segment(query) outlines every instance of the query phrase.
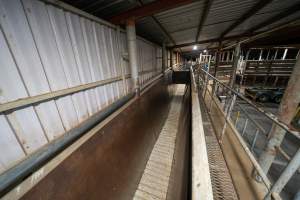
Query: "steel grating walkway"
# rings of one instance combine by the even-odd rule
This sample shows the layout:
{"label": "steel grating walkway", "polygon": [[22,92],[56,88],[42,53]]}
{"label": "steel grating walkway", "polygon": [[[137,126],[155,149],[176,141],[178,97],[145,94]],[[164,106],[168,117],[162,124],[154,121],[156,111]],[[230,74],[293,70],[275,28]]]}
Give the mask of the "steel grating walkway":
{"label": "steel grating walkway", "polygon": [[233,200],[238,199],[237,194],[235,189],[228,169],[221,149],[218,142],[213,128],[205,105],[202,98],[200,98],[201,111],[205,136],[209,165],[213,191],[213,196],[215,200]]}
{"label": "steel grating walkway", "polygon": [[178,85],[174,96],[172,100],[168,116],[157,140],[152,151],[141,179],[137,189],[135,193],[134,199],[139,200],[148,200],[152,199],[157,200],[161,200],[166,199],[169,185],[171,172],[176,141],[177,130],[178,126],[181,108],[181,104],[183,97],[185,89],[185,85]]}

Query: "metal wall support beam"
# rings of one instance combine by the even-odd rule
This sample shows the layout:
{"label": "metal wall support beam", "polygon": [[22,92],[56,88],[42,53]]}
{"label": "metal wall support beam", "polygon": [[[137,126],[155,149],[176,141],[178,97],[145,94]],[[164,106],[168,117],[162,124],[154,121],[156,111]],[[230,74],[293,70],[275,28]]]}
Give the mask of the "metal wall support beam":
{"label": "metal wall support beam", "polygon": [[163,26],[157,19],[156,17],[152,16],[151,15],[152,20],[156,23],[167,37],[172,43],[174,45],[176,45],[176,43],[174,39]]}
{"label": "metal wall support beam", "polygon": [[139,82],[137,56],[137,43],[136,36],[135,23],[134,19],[128,19],[126,23],[127,39],[128,47],[129,61],[131,73],[131,76],[133,84],[133,88],[137,95],[139,95],[140,89]]}
{"label": "metal wall support beam", "polygon": [[[208,43],[216,42],[228,40],[241,39],[241,38],[250,37],[255,35],[257,34],[251,33],[244,33],[246,34],[242,34],[234,35],[222,38],[215,38],[206,40],[196,41],[198,42],[185,43],[172,46],[169,48],[178,48],[188,46],[199,44],[203,44]],[[262,33],[261,31],[260,33]]]}
{"label": "metal wall support beam", "polygon": [[195,41],[196,42],[198,41],[200,33],[203,27],[203,26],[208,14],[213,1],[214,0],[206,0],[204,5],[205,5],[202,10],[202,13],[201,18],[200,18],[198,27],[196,36]]}
{"label": "metal wall support beam", "polygon": [[167,51],[166,47],[165,42],[163,42],[162,47],[162,72],[164,72],[166,70],[167,66]]}
{"label": "metal wall support beam", "polygon": [[271,0],[260,0],[237,20],[232,24],[223,32],[221,33],[220,38],[222,38],[232,30],[241,24],[255,14],[264,7],[271,2],[273,1]]}
{"label": "metal wall support beam", "polygon": [[[279,107],[278,114],[277,116],[280,121],[288,125],[290,124],[295,114],[296,109],[299,104],[300,100],[300,78],[299,80],[300,74],[300,57],[298,57],[296,63],[284,94],[281,103]],[[269,173],[268,172],[275,158],[276,154],[276,147],[279,147],[283,140],[286,133],[284,129],[278,126],[273,123],[272,129],[269,136],[270,138],[267,144],[265,149],[259,158],[259,162],[261,166],[265,173]]]}
{"label": "metal wall support beam", "polygon": [[173,49],[170,49],[170,66],[173,70],[173,64],[174,66],[173,59]]}
{"label": "metal wall support beam", "polygon": [[[154,15],[151,15],[151,19],[156,23],[165,35],[170,41],[170,43],[171,41],[173,45],[176,45],[176,43],[174,39],[173,38],[163,26],[159,21]],[[144,6],[144,3],[140,0],[136,1],[138,2],[139,6]]]}
{"label": "metal wall support beam", "polygon": [[268,194],[266,195],[265,200],[266,200],[270,199],[271,195],[275,193],[276,194],[280,194],[280,193],[285,186],[293,175],[298,169],[300,165],[300,150],[299,148],[297,152],[295,155],[292,159],[289,164],[284,170],[281,174],[280,176],[274,184]]}
{"label": "metal wall support beam", "polygon": [[236,77],[236,72],[238,64],[238,63],[240,56],[240,43],[238,43],[235,48],[234,55],[233,66],[232,66],[233,68],[232,73],[229,84],[229,85],[232,89],[234,86],[235,81]]}
{"label": "metal wall support beam", "polygon": [[153,2],[152,2],[145,5],[141,7],[134,8],[130,10],[120,14],[112,17],[110,20],[111,23],[118,24],[124,22],[128,19],[133,18],[137,19],[156,14],[157,13],[170,9],[187,4],[192,3],[192,0],[158,0]]}
{"label": "metal wall support beam", "polygon": [[291,6],[287,8],[282,12],[258,24],[246,31],[245,32],[250,33],[260,29],[277,21],[281,19],[291,15],[296,12],[300,10],[300,3],[298,3],[296,4]]}
{"label": "metal wall support beam", "polygon": [[220,51],[222,46],[222,42],[219,42],[219,46],[216,52],[215,64],[214,71],[214,76],[217,77],[217,70],[219,63]]}

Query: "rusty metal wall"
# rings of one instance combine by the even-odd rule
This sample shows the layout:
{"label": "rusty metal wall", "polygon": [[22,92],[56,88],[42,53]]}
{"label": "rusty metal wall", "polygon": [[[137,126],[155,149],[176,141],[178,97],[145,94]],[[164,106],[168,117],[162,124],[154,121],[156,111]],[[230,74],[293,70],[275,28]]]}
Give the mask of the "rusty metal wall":
{"label": "rusty metal wall", "polygon": [[168,86],[168,81],[161,79],[161,80],[123,111],[120,113],[74,152],[51,172],[21,199],[123,199],[132,199],[142,174],[151,150],[167,116],[169,103],[172,92],[172,86]]}
{"label": "rusty metal wall", "polygon": [[[125,32],[110,24],[70,7],[55,3],[55,1],[23,0],[0,0],[0,107],[19,99],[33,97],[44,94],[48,94],[65,89],[81,86],[103,80],[120,77],[118,80],[96,87],[59,98],[12,111],[0,113],[0,131],[1,135],[0,146],[0,152],[6,152],[0,154],[0,173],[14,165],[48,143],[60,137],[67,131],[71,129],[123,96],[131,92],[130,73],[127,60],[122,55],[127,53],[127,42]],[[143,43],[141,66],[145,65],[143,73],[139,74],[144,84],[160,72],[161,66],[155,52],[158,56],[161,48],[138,37],[139,43]]]}

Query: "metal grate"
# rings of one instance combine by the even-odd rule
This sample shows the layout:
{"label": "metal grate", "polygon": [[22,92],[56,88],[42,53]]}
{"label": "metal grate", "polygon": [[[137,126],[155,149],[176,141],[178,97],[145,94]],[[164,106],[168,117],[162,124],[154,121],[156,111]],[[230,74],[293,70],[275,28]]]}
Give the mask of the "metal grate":
{"label": "metal grate", "polygon": [[214,199],[216,200],[223,199],[238,199],[237,195],[235,190],[227,167],[225,161],[218,143],[215,136],[207,136],[206,139],[207,148],[210,171],[210,173],[212,182]]}
{"label": "metal grate", "polygon": [[200,99],[201,109],[205,135],[207,150],[209,165],[213,191],[213,195],[215,200],[233,200],[238,199],[231,177],[224,158],[220,147],[216,137],[210,120],[206,109],[201,98]]}

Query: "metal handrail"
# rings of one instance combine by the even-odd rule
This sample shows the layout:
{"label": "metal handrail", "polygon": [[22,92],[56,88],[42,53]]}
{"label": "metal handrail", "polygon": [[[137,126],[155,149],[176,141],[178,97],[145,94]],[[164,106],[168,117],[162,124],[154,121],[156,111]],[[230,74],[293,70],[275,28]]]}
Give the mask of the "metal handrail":
{"label": "metal handrail", "polygon": [[[204,73],[202,78],[206,78],[204,87],[205,87],[204,91],[203,99],[207,90],[213,100],[216,104],[215,96],[214,98],[215,92],[215,88],[218,84],[226,89],[229,94],[233,96],[232,101],[227,103],[231,106],[224,106],[225,114],[224,112],[225,119],[225,123],[222,131],[222,135],[227,123],[232,127],[233,132],[236,136],[247,154],[255,169],[258,175],[266,186],[268,190],[267,194],[264,196],[264,200],[269,200],[271,196],[274,199],[281,199],[279,194],[296,171],[299,170],[300,160],[300,148],[292,158],[288,159],[288,164],[280,175],[278,179],[272,185],[266,174],[262,169],[258,162],[255,158],[253,154],[249,149],[246,143],[243,138],[243,133],[241,134],[235,129],[235,125],[231,123],[233,122],[228,117],[234,103],[235,98],[238,97],[245,101],[257,110],[262,113],[268,118],[276,124],[283,128],[287,132],[293,135],[299,139],[299,132],[290,130],[290,129],[285,127],[288,126],[279,121],[274,115],[263,110],[251,102],[242,95],[236,91],[224,84],[204,70],[200,69]],[[210,78],[214,80],[215,87],[214,85],[212,92],[209,91],[207,83],[208,83]],[[255,144],[259,130],[257,128],[254,139],[251,146],[251,151]],[[279,153],[284,154],[286,153],[283,150]],[[248,120],[247,118],[245,124]]]}
{"label": "metal handrail", "polygon": [[300,133],[297,131],[292,130],[284,123],[280,121],[279,120],[276,116],[271,113],[266,111],[261,108],[260,108],[245,97],[240,93],[221,82],[216,78],[212,75],[207,72],[203,69],[199,69],[207,75],[212,79],[216,81],[220,85],[221,85],[237,96],[239,98],[243,100],[252,106],[258,111],[264,115],[275,123],[289,133],[295,136],[296,138],[300,139]]}
{"label": "metal handrail", "polygon": [[[264,184],[268,190],[269,192],[271,184],[270,181],[267,176],[264,172],[262,168],[261,168],[259,164],[251,152],[247,145],[243,140],[243,139],[239,134],[235,132],[235,134],[237,137],[241,145],[245,151],[253,165],[255,169],[258,173],[260,177],[261,177]],[[191,66],[191,75],[195,76],[194,75],[193,68]],[[225,123],[229,122],[229,120],[226,116],[225,119]],[[208,92],[208,94],[209,92],[212,97],[213,95],[209,90]]]}
{"label": "metal handrail", "polygon": [[239,107],[250,120],[251,121],[257,126],[255,127],[259,127],[257,128],[261,130],[261,132],[262,132],[266,134],[267,134],[267,131],[258,123],[253,119],[241,105],[237,102],[236,103]]}

